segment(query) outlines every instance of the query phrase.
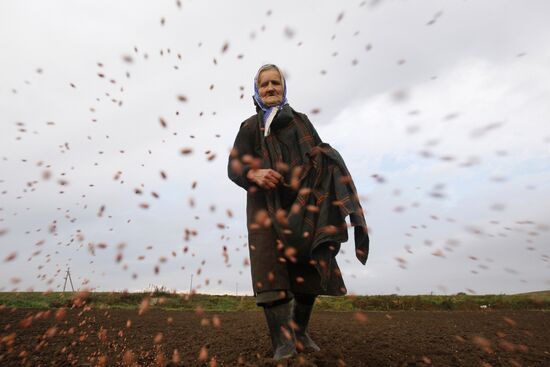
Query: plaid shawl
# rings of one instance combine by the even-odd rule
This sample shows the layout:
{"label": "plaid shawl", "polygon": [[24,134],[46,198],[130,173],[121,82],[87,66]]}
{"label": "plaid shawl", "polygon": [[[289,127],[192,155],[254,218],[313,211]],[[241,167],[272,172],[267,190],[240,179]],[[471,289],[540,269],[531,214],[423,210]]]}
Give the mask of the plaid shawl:
{"label": "plaid shawl", "polygon": [[[307,262],[314,263],[321,277],[324,289],[330,276],[331,262],[339,250],[341,243],[348,241],[347,226],[345,217],[349,215],[351,224],[354,228],[356,258],[364,265],[367,261],[369,249],[369,240],[367,227],[354,183],[341,155],[328,144],[322,142],[307,116],[292,110],[294,117],[291,123],[296,125],[298,145],[303,164],[292,172],[290,181],[282,184],[290,187],[297,195],[288,213],[281,207],[281,197],[276,190],[265,190],[268,213],[278,237],[285,247],[285,256],[294,262]],[[281,149],[273,134],[261,139],[261,148],[264,162],[269,162],[272,169],[276,169],[283,160]],[[260,129],[262,120],[259,116]]]}

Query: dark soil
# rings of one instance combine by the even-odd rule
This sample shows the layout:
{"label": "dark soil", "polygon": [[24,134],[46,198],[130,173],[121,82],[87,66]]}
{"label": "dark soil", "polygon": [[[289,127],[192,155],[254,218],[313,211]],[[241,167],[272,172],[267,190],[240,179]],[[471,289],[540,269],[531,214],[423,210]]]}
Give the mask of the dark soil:
{"label": "dark soil", "polygon": [[[0,366],[108,366],[129,365],[152,366],[277,366],[270,358],[272,351],[262,312],[202,313],[151,309],[138,316],[138,310],[104,310],[85,308],[73,309],[57,315],[58,310],[6,309],[0,310]],[[301,354],[281,365],[297,366],[550,366],[550,313],[541,311],[501,311],[483,310],[466,312],[462,311],[436,312],[418,311],[353,313],[314,312],[310,325],[310,334],[323,350],[317,353]]]}

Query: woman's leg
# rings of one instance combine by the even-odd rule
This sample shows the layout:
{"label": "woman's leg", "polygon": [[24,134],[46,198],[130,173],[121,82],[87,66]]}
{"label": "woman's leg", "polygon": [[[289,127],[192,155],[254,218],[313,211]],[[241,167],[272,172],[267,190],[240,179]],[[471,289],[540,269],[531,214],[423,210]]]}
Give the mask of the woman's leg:
{"label": "woman's leg", "polygon": [[318,345],[312,340],[307,331],[308,326],[311,314],[316,297],[316,295],[296,294],[294,296],[293,319],[297,327],[295,332],[298,348],[306,350],[319,351],[320,349]]}
{"label": "woman's leg", "polygon": [[295,345],[296,341],[294,331],[291,325],[292,317],[292,293],[285,291],[272,291],[268,292],[258,293],[256,301],[258,305],[263,307],[271,338],[274,354],[273,359],[278,360],[291,357],[297,353]]}

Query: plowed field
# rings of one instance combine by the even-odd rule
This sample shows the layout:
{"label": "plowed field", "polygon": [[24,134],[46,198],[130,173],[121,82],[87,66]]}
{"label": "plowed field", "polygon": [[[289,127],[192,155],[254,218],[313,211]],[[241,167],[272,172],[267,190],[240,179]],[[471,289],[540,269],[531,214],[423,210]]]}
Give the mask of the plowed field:
{"label": "plowed field", "polygon": [[[48,311],[6,308],[0,311],[0,366],[109,366],[128,365],[151,366],[277,366],[271,359],[271,346],[262,312],[246,312],[210,313],[150,309],[139,315],[139,310],[130,310],[81,308],[61,311],[54,309]],[[525,366],[550,366],[550,313],[541,311],[503,311],[482,310],[467,312],[463,311],[435,312],[419,311],[354,313],[314,312],[310,325],[310,334],[323,350],[316,353],[302,354],[282,364],[292,366]]]}

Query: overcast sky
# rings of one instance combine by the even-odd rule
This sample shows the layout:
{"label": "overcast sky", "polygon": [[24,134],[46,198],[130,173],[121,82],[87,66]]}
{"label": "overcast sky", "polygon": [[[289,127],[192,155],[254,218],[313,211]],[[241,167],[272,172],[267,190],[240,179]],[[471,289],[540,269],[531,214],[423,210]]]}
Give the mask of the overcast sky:
{"label": "overcast sky", "polygon": [[61,290],[69,266],[75,287],[99,290],[144,290],[151,284],[188,292],[193,274],[193,286],[198,292],[251,294],[245,215],[246,192],[226,178],[227,157],[241,122],[255,113],[251,99],[254,73],[263,63],[277,63],[286,74],[290,106],[309,115],[323,140],[339,150],[349,167],[362,200],[371,234],[371,251],[366,267],[355,260],[352,242],[343,245],[338,260],[351,294],[484,293],[513,293],[550,289],[550,3],[545,0],[439,0],[293,1],[116,1],[4,1],[0,2],[0,290]]}

